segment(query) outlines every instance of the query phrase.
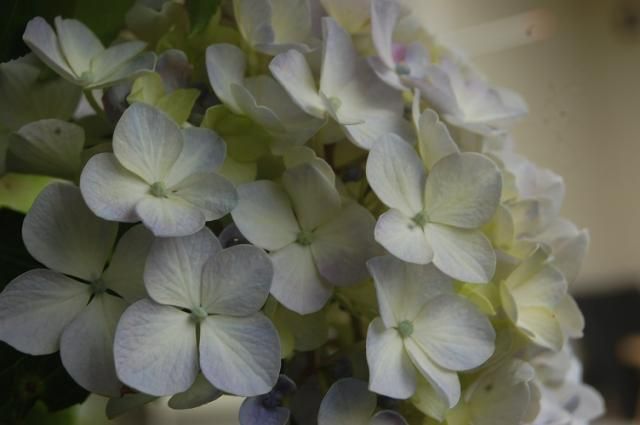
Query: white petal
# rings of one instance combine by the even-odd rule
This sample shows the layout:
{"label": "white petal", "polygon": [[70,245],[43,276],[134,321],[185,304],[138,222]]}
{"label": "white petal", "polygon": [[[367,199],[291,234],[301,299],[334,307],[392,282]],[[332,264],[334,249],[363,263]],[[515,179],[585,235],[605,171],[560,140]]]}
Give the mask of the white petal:
{"label": "white petal", "polygon": [[153,241],[153,235],[143,225],[136,225],[127,231],[118,242],[108,267],[103,273],[102,278],[108,288],[114,291],[125,299],[128,303],[132,303],[146,297],[146,293],[143,280],[145,264]]}
{"label": "white petal", "polygon": [[432,360],[441,367],[451,370],[469,370],[482,364],[493,354],[496,335],[494,330],[487,317],[480,313],[471,303],[456,295],[442,295],[429,301],[413,322],[414,331],[411,337]]}
{"label": "white petal", "polygon": [[150,189],[149,184],[120,165],[115,156],[110,153],[101,153],[92,157],[85,166],[80,177],[80,189],[87,204],[95,214],[107,220],[126,222],[137,222],[139,218],[135,210],[137,203],[147,195]]}
{"label": "white petal", "polygon": [[113,345],[116,326],[127,305],[122,299],[106,294],[101,294],[95,296],[89,304],[64,330],[60,343],[60,354],[63,365],[73,379],[80,385],[91,392],[108,396],[120,396],[122,386],[116,375],[113,353]]}
{"label": "white petal", "polygon": [[435,224],[426,224],[425,232],[434,252],[433,262],[439,269],[457,280],[474,283],[486,283],[493,277],[496,265],[496,255],[488,239],[479,231],[456,229],[451,227]]}
{"label": "white petal", "polygon": [[317,168],[307,163],[286,170],[282,178],[283,185],[291,200],[298,221],[302,229],[310,231],[325,223],[338,214],[341,202],[339,193],[335,188],[323,175]]}
{"label": "white petal", "polygon": [[459,149],[452,138],[446,125],[440,121],[436,112],[430,109],[426,109],[420,116],[416,124],[418,128],[418,148],[424,164],[427,169],[431,169],[439,160],[449,155],[459,153]]}
{"label": "white petal", "polygon": [[153,70],[156,62],[156,55],[152,52],[145,52],[138,55],[134,58],[126,62],[121,66],[117,68],[114,72],[100,80],[93,82],[85,88],[91,89],[99,89],[111,86],[128,79],[132,79],[147,71]]}
{"label": "white petal", "polygon": [[425,187],[425,204],[429,217],[432,222],[470,229],[479,227],[491,219],[499,203],[501,191],[501,176],[495,164],[487,158],[479,154],[473,153],[461,153],[447,156],[439,161],[433,166]]}
{"label": "white petal", "polygon": [[380,216],[375,226],[375,240],[383,246],[388,251],[395,256],[407,262],[418,264],[427,264],[431,262],[433,258],[433,250],[426,236],[423,228],[419,226],[403,213],[396,209],[391,209]]}
{"label": "white petal", "polygon": [[390,328],[395,326],[404,320],[413,321],[426,303],[430,300],[440,295],[454,293],[450,278],[440,272],[432,265],[421,265],[409,264],[387,255],[369,260],[367,264],[375,283],[380,312],[382,318],[386,326]]}
{"label": "white petal", "polygon": [[318,425],[368,425],[371,416],[377,405],[376,395],[368,391],[367,383],[358,379],[350,378],[344,378],[337,381],[331,386],[321,402],[318,414]]}
{"label": "white petal", "polygon": [[74,82],[78,77],[70,67],[63,55],[57,37],[52,28],[42,17],[36,17],[28,22],[23,37],[24,42],[28,45],[38,58],[67,80]]}
{"label": "white petal", "polygon": [[91,295],[90,285],[83,284],[53,271],[42,269],[35,269],[27,272],[17,277],[8,284],[0,295],[0,339],[20,351],[32,355],[50,354],[58,350],[60,337],[64,329],[82,310],[86,305]]}
{"label": "white petal", "polygon": [[369,18],[370,10],[369,6],[370,0],[351,0],[347,1],[341,0],[320,0],[320,2],[328,14],[330,16],[337,20],[340,25],[346,30],[350,32],[356,32],[361,31],[366,22]]}
{"label": "white petal", "polygon": [[206,64],[209,80],[218,98],[235,113],[242,115],[242,111],[231,91],[232,85],[236,84],[242,86],[243,82],[246,65],[246,60],[244,54],[238,47],[228,44],[215,44],[208,47],[206,51]]}
{"label": "white petal", "polygon": [[127,62],[131,60],[142,52],[146,46],[145,42],[137,41],[130,41],[114,45],[103,51],[96,56],[91,61],[91,70],[93,74],[93,81],[98,82],[104,81],[114,74],[121,67]]}
{"label": "white petal", "polygon": [[408,425],[407,421],[401,416],[398,412],[390,410],[383,410],[376,413],[371,419],[368,424],[371,425]]}
{"label": "white petal", "polygon": [[233,220],[243,235],[252,243],[267,250],[277,250],[295,241],[300,230],[296,219],[293,213],[290,201],[282,188],[271,181],[258,181],[242,185],[237,188],[239,199],[238,204],[231,213]]}
{"label": "white petal", "polygon": [[394,29],[400,13],[399,6],[394,0],[373,0],[371,4],[371,18],[372,40],[378,54],[384,63],[389,68],[395,68],[395,63],[392,54],[393,35]]}
{"label": "white petal", "polygon": [[583,261],[587,254],[590,241],[589,231],[585,230],[581,230],[578,234],[571,238],[559,241],[553,245],[553,263],[564,275],[568,283],[574,282],[577,278]]}
{"label": "white petal", "polygon": [[233,0],[234,13],[239,29],[243,36],[249,43],[252,47],[258,44],[272,43],[275,38],[274,30],[271,25],[272,15],[272,7],[271,2],[267,2],[256,0]]}
{"label": "white petal", "polygon": [[[374,110],[363,110],[357,115],[359,123],[349,124],[343,126],[343,130],[351,142],[363,149],[368,150],[372,148],[380,138],[391,134],[395,134],[406,140],[412,140],[415,138],[410,124],[398,113],[386,110]],[[395,99],[387,94],[381,94],[377,99],[388,99],[393,103]],[[359,107],[350,106],[345,104],[343,111],[353,110],[357,111]],[[372,99],[366,99],[367,103]]]}
{"label": "white petal", "polygon": [[456,405],[460,398],[461,389],[459,379],[456,373],[442,368],[435,364],[420,348],[411,338],[404,339],[404,346],[413,364],[418,370],[429,382],[438,393],[448,404],[450,408]]}
{"label": "white petal", "polygon": [[567,283],[562,274],[556,269],[548,264],[540,266],[539,270],[525,280],[519,282],[511,276],[504,282],[519,308],[531,306],[534,307],[544,307],[550,309],[554,309],[561,301],[565,296],[567,292]]}
{"label": "white petal", "polygon": [[184,138],[183,146],[179,157],[173,165],[165,183],[169,186],[175,185],[191,175],[202,173],[209,173],[213,172],[222,165],[226,154],[226,146],[221,138],[214,132],[206,128],[192,127],[181,130]]}
{"label": "white petal", "polygon": [[369,211],[355,202],[346,205],[336,217],[318,228],[314,233],[311,249],[318,270],[323,277],[333,284],[338,285],[347,285],[357,283],[367,278],[366,261],[371,258],[376,250],[376,246],[373,237],[374,218]]}
{"label": "white petal", "polygon": [[518,310],[518,318],[516,324],[520,329],[524,330],[527,335],[537,344],[555,351],[559,351],[564,344],[565,337],[564,336],[556,315],[548,309],[535,307],[528,307]]}
{"label": "white petal", "polygon": [[[232,84],[231,88],[231,92],[242,114],[247,116],[253,121],[271,131],[275,130],[280,131],[284,130],[283,126],[271,105],[268,106],[262,103],[260,98],[264,90],[274,86],[279,87],[277,83],[268,76],[262,75],[248,78],[244,81],[244,85]],[[273,98],[269,101],[273,104]]]}
{"label": "white petal", "polygon": [[150,297],[159,303],[178,306],[189,309],[201,306],[201,282],[204,265],[212,256],[221,250],[220,242],[207,227],[191,236],[171,238],[156,238],[151,247],[148,257],[144,275],[145,286]]}
{"label": "white petal", "polygon": [[253,396],[266,393],[275,385],[280,371],[280,347],[277,332],[271,322],[259,312],[251,316],[239,318],[220,316],[209,316],[201,323],[200,334],[200,361],[203,375],[216,387],[223,391],[242,396]]}
{"label": "white petal", "polygon": [[311,6],[309,0],[272,0],[271,3],[273,12],[272,17],[272,26],[275,32],[275,43],[269,48],[262,50],[266,53],[276,52],[282,52],[289,48],[294,48],[304,52],[312,51],[313,45],[309,46],[313,40],[309,40],[312,25]]}
{"label": "white petal", "polygon": [[235,316],[244,316],[252,314],[260,310],[268,297],[273,277],[273,266],[269,257],[258,247],[247,245],[237,245],[217,253],[203,266],[202,280],[201,303],[205,310],[212,314],[219,314]]}
{"label": "white petal", "polygon": [[117,224],[99,219],[87,208],[77,187],[63,183],[55,183],[46,187],[36,199],[24,221],[22,234],[25,245],[32,256],[47,267],[65,274],[91,281],[99,278],[110,254],[117,234]]}
{"label": "white petal", "polygon": [[113,150],[118,160],[125,168],[141,177],[149,184],[164,181],[182,151],[183,145],[183,137],[178,127],[169,116],[155,108],[146,104],[137,102],[125,110],[114,131],[113,140]]}
{"label": "white petal", "polygon": [[199,374],[192,386],[184,392],[174,395],[168,402],[169,407],[173,409],[190,409],[207,404],[217,399],[223,395],[222,392],[211,385],[202,374]]}
{"label": "white petal", "polygon": [[423,210],[423,193],[425,177],[424,168],[415,151],[410,145],[395,135],[389,134],[388,136],[380,138],[370,151],[366,166],[367,179],[372,188],[381,201],[391,208],[395,208],[401,211],[407,216],[412,217]]}
{"label": "white petal", "polygon": [[567,294],[558,306],[555,312],[565,335],[571,338],[582,338],[585,324],[585,319],[578,305],[571,295]]}
{"label": "white petal", "polygon": [[30,123],[22,127],[15,133],[19,137],[14,137],[11,142],[9,148],[12,158],[12,170],[60,177],[72,180],[76,179],[81,168],[81,155],[84,145],[84,130],[78,125],[55,119],[45,119]]}
{"label": "white petal", "polygon": [[218,219],[226,215],[237,205],[238,199],[237,192],[233,184],[223,177],[213,173],[201,173],[185,179],[178,185],[173,187],[175,191],[174,195],[199,208],[206,221]]}
{"label": "white petal", "polygon": [[73,19],[63,19],[57,16],[54,22],[58,38],[59,45],[66,60],[77,76],[82,77],[82,74],[89,71],[89,65],[92,58],[103,51],[104,47],[100,41],[91,30],[80,21]]}
{"label": "white petal", "polygon": [[315,81],[308,64],[303,54],[295,50],[289,50],[289,51],[278,55],[269,63],[269,68],[272,74],[284,88],[296,104],[307,113],[318,118],[322,118],[326,115],[325,107],[316,87]]}
{"label": "white petal", "polygon": [[271,257],[274,267],[274,277],[271,292],[273,296],[287,308],[301,314],[308,314],[320,310],[326,303],[332,293],[332,288],[320,275],[316,268],[310,248],[296,243],[293,243],[277,251],[271,253]]}
{"label": "white petal", "polygon": [[160,396],[170,395],[185,391],[190,388],[197,376],[199,368],[195,324],[188,314],[173,307],[160,305],[148,299],[143,299],[130,306],[123,314],[117,328],[115,336],[114,355],[117,373],[121,381],[130,387],[148,394]]}
{"label": "white petal", "polygon": [[350,36],[335,20],[329,17],[324,17],[322,21],[324,41],[320,87],[320,92],[329,97],[340,97],[339,94],[352,79],[356,72],[357,62],[358,56],[356,52]]}
{"label": "white petal", "polygon": [[472,386],[471,398],[468,404],[474,423],[481,425],[510,425],[522,422],[524,413],[523,407],[532,402],[529,383],[516,378],[518,371],[513,369],[519,365],[529,366],[525,363],[515,362],[511,364],[502,365],[496,370],[483,374]]}
{"label": "white petal", "polygon": [[369,368],[369,389],[376,393],[399,399],[406,399],[412,396],[416,388],[416,371],[404,349],[402,339],[396,329],[385,329],[383,322],[380,318],[376,318],[370,323],[367,334],[366,351]]}
{"label": "white petal", "polygon": [[171,196],[167,198],[160,198],[152,196],[145,196],[136,206],[136,212],[145,226],[152,231],[155,236],[162,237],[168,237],[187,236],[196,233],[204,227],[206,220],[205,216],[202,210],[196,206],[178,196]]}

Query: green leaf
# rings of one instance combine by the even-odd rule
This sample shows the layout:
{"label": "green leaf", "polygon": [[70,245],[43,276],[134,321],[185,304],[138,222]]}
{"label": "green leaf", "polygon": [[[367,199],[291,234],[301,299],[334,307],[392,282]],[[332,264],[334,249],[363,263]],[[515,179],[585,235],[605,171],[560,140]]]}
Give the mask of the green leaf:
{"label": "green leaf", "polygon": [[10,173],[0,177],[0,207],[3,207],[26,213],[41,190],[56,179],[50,178],[52,177],[17,174]]}
{"label": "green leaf", "polygon": [[202,121],[201,127],[205,127],[213,130],[221,136],[227,145],[227,152],[230,157],[239,162],[252,162],[257,160],[269,151],[268,144],[270,140],[270,136],[260,127],[247,118],[233,113],[223,105],[217,105],[212,107],[208,108]]}
{"label": "green leaf", "polygon": [[171,116],[177,123],[182,124],[189,118],[193,107],[200,94],[199,90],[195,89],[178,89],[164,96],[157,101],[156,106]]}
{"label": "green leaf", "polygon": [[195,34],[200,32],[207,27],[210,20],[217,11],[222,0],[188,0],[186,4],[191,24],[191,33]]}

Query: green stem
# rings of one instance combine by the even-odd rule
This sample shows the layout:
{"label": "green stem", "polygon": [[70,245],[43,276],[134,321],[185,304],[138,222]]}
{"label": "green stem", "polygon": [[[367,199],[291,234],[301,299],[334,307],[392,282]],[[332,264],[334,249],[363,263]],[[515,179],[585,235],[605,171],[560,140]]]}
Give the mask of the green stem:
{"label": "green stem", "polygon": [[108,122],[109,121],[104,110],[100,105],[94,95],[92,90],[91,89],[87,89],[83,91],[83,92],[88,102],[97,115],[103,119]]}

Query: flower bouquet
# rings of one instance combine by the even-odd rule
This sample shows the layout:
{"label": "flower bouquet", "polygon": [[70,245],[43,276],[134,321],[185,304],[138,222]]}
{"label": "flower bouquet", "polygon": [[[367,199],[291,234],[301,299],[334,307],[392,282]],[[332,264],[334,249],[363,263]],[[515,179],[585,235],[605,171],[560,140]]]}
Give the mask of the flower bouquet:
{"label": "flower bouquet", "polygon": [[461,52],[445,44],[417,19],[411,8],[394,0],[189,0],[185,2],[137,1],[125,16],[126,25],[107,46],[79,20],[32,18],[22,37],[33,53],[0,66],[2,166],[9,175],[47,175],[46,185],[15,190],[34,193],[20,232],[27,251],[37,264],[15,277],[0,294],[0,339],[20,352],[37,356],[57,353],[72,386],[110,398],[106,413],[111,418],[163,396],[174,409],[194,408],[226,395],[245,397],[238,414],[241,425],[345,425],[446,424],[450,425],[585,424],[603,413],[601,396],[581,382],[580,365],[569,343],[582,335],[584,320],[568,288],[577,275],[589,242],[588,233],[558,215],[565,191],[562,178],[514,153],[507,124],[528,112],[520,95],[490,83]]}

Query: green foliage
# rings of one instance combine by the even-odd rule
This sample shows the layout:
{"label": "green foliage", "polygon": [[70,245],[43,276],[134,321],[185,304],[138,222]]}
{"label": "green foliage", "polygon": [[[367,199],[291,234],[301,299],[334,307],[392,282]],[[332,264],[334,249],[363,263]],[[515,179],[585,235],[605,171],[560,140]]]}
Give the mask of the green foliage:
{"label": "green foliage", "polygon": [[191,24],[191,32],[196,33],[200,32],[207,27],[210,19],[217,11],[222,0],[188,0],[186,4]]}

